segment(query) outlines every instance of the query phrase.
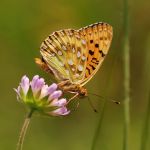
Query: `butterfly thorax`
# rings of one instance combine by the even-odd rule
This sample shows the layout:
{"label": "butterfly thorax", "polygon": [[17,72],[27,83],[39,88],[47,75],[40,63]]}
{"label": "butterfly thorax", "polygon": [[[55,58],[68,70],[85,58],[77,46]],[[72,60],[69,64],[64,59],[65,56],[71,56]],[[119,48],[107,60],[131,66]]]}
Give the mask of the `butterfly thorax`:
{"label": "butterfly thorax", "polygon": [[81,86],[78,84],[73,84],[68,80],[64,80],[66,81],[61,81],[58,85],[58,87],[62,90],[67,93],[67,92],[72,93],[76,93],[77,95],[77,92],[80,97],[84,97],[87,96],[87,89],[85,87]]}

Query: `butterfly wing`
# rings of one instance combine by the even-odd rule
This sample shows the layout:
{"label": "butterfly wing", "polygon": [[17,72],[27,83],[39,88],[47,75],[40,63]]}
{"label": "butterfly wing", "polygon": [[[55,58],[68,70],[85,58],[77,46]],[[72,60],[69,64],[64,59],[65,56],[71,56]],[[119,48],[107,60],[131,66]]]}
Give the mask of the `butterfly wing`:
{"label": "butterfly wing", "polygon": [[105,23],[97,23],[78,30],[75,30],[69,29],[57,31],[55,32],[45,39],[41,46],[41,50],[40,51],[43,58],[54,75],[59,81],[65,80],[69,80],[72,84],[79,84],[82,86],[86,84],[93,76],[97,71],[101,65],[108,51],[112,38],[112,27],[109,25]]}
{"label": "butterfly wing", "polygon": [[82,38],[86,40],[84,41],[87,41],[87,52],[88,54],[87,59],[87,63],[86,68],[85,77],[81,84],[82,86],[84,85],[93,77],[100,67],[104,59],[108,52],[112,39],[113,34],[113,30],[111,26],[109,24],[103,23],[97,23],[80,29],[79,32]]}
{"label": "butterfly wing", "polygon": [[59,81],[66,80],[66,79],[70,81],[72,83],[76,83],[76,84],[84,79],[85,74],[84,73],[86,69],[86,60],[87,56],[86,45],[83,40],[82,38],[81,40],[79,33],[75,30],[69,29],[65,29],[67,30],[63,30],[57,31],[55,32],[45,39],[43,43],[41,45],[41,49],[40,51],[43,58],[47,64],[50,69],[51,69],[55,76]]}

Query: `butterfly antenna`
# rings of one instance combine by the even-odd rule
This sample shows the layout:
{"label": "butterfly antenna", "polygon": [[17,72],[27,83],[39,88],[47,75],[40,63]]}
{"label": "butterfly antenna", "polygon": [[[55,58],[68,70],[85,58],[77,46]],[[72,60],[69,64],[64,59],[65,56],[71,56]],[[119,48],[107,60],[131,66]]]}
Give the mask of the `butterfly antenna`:
{"label": "butterfly antenna", "polygon": [[[106,98],[100,95],[94,94],[95,93],[90,93],[88,94],[94,95],[100,98],[105,99],[106,99]],[[108,100],[116,104],[120,104],[120,102],[115,100]]]}
{"label": "butterfly antenna", "polygon": [[97,113],[98,112],[96,108],[94,106],[89,97],[87,97],[88,99],[88,101],[90,105],[93,110],[93,111]]}

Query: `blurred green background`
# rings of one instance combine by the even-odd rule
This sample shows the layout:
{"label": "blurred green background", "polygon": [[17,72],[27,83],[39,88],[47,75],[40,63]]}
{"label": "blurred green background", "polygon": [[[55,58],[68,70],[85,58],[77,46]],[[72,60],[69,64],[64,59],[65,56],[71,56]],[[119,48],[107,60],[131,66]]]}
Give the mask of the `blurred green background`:
{"label": "blurred green background", "polygon": [[[123,101],[123,75],[122,30],[123,15],[122,10],[122,0],[116,0],[112,1],[108,0],[77,0],[73,1],[65,0],[37,0],[30,1],[8,0],[0,1],[0,63],[1,67],[0,76],[0,150],[11,150],[15,149],[19,134],[26,112],[23,106],[16,101],[16,95],[13,88],[18,86],[20,79],[24,74],[28,75],[31,79],[33,75],[38,74],[46,79],[50,84],[49,75],[38,68],[34,62],[34,58],[40,56],[39,51],[40,44],[48,35],[54,31],[66,28],[71,28],[78,29],[82,27],[93,23],[102,21],[111,24],[114,29],[114,36],[110,51],[101,68],[92,80],[86,86],[91,93],[99,94],[112,99]],[[24,145],[24,150],[84,150],[90,150],[91,145],[95,130],[102,111],[103,101],[96,97],[89,95],[89,96],[99,113],[94,113],[86,99],[81,99],[79,108],[70,115],[64,118],[46,118],[34,116],[28,130]],[[131,0],[130,2],[130,36],[131,64],[131,101],[130,110],[131,114],[130,137],[130,146],[131,150],[139,150],[141,140],[141,136],[148,100],[148,90],[150,86],[149,78],[150,74],[150,22],[149,18],[150,10],[150,1]],[[118,105],[108,102],[105,107],[103,119],[98,141],[96,146],[98,150],[121,150],[123,145],[122,143],[123,137],[123,105]],[[147,145],[147,150],[150,149],[150,142]]]}

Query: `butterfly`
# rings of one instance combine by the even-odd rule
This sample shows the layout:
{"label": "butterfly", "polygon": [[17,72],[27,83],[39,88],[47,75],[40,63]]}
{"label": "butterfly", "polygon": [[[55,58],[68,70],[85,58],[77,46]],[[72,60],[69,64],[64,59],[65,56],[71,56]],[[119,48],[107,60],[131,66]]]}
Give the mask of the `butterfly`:
{"label": "butterfly", "polygon": [[41,68],[47,72],[52,73],[55,77],[57,79],[59,88],[64,92],[74,93],[74,96],[70,99],[73,99],[78,96],[83,97],[87,96],[87,90],[84,86],[96,73],[99,69],[108,52],[112,39],[113,35],[113,31],[112,26],[106,23],[100,22],[82,28],[78,30],[70,29],[66,29],[54,32],[45,39],[42,43],[40,48],[40,52],[42,56],[42,59],[36,58],[35,61]]}

